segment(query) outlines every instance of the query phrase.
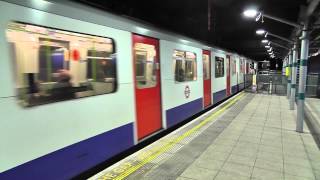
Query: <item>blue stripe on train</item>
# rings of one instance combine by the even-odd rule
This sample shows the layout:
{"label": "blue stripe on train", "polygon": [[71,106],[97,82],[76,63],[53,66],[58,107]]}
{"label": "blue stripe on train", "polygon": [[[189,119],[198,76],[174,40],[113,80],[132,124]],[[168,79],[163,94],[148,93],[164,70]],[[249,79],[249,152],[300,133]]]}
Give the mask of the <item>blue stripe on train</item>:
{"label": "blue stripe on train", "polygon": [[226,98],[226,89],[213,93],[213,104],[215,104],[221,101],[225,98]]}
{"label": "blue stripe on train", "polygon": [[201,98],[195,100],[179,106],[173,108],[166,111],[166,115],[167,127],[172,127],[172,126],[177,124],[197,113],[201,111],[203,106],[203,99]]}
{"label": "blue stripe on train", "polygon": [[[133,130],[133,123],[131,123],[120,127],[101,134],[74,144],[41,157],[23,164],[0,174],[0,179],[49,179],[69,179],[90,168],[91,168],[100,163],[133,146],[134,145]],[[23,146],[20,150],[23,151]]]}
{"label": "blue stripe on train", "polygon": [[239,86],[239,90],[243,90],[244,88],[244,83],[240,83]]}
{"label": "blue stripe on train", "polygon": [[232,86],[231,90],[231,94],[235,94],[238,90],[238,85],[233,85],[235,86]]}

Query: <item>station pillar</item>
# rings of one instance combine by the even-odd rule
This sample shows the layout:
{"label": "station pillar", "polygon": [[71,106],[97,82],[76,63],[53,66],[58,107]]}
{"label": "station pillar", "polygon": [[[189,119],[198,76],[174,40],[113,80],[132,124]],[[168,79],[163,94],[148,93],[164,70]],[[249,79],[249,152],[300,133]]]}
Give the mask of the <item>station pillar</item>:
{"label": "station pillar", "polygon": [[296,131],[299,132],[303,132],[304,113],[305,99],[305,90],[307,74],[307,63],[309,51],[309,32],[307,28],[307,26],[304,26],[302,33],[301,40],[301,46],[300,65],[299,82],[298,97],[297,116],[296,127]]}
{"label": "station pillar", "polygon": [[291,80],[292,64],[292,50],[290,49],[288,57],[288,67],[287,65],[288,69],[289,73],[288,71],[288,75],[287,79],[288,77],[287,86],[287,99],[289,99],[291,95]]}
{"label": "station pillar", "polygon": [[290,105],[289,103],[290,107],[290,110],[294,110],[295,99],[296,95],[296,87],[297,71],[297,58],[298,54],[297,45],[295,42],[292,50],[293,53],[292,58],[292,68],[291,68],[292,70],[291,75],[292,73],[291,78],[291,90]]}

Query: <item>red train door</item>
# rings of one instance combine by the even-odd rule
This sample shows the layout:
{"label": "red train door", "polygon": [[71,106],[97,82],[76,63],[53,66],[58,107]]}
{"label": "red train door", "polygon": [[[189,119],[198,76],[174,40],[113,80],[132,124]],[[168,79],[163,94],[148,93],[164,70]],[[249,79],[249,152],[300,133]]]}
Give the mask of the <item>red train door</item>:
{"label": "red train door", "polygon": [[204,107],[207,107],[211,105],[211,64],[210,55],[210,51],[204,50],[203,51],[203,80],[204,98]]}
{"label": "red train door", "polygon": [[230,88],[230,55],[227,55],[226,58],[226,70],[227,74],[226,81],[226,95],[229,96],[231,95]]}
{"label": "red train door", "polygon": [[139,140],[150,135],[158,130],[162,128],[161,115],[161,89],[160,85],[159,44],[159,40],[152,38],[134,34],[132,35],[133,41],[133,56],[134,66],[135,88],[136,109],[137,125],[137,132]]}

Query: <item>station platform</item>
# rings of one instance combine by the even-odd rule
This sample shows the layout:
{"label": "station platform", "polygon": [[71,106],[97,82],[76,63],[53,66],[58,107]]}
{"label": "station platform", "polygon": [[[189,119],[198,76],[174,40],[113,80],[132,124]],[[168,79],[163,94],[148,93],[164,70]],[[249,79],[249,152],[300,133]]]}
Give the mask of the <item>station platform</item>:
{"label": "station platform", "polygon": [[218,180],[227,179],[248,180],[246,179],[299,180],[311,180],[320,179],[320,152],[315,142],[306,125],[304,134],[295,132],[295,111],[289,111],[289,103],[285,96],[268,95],[247,93],[239,93],[239,94],[168,135],[124,159],[92,177],[89,179],[132,179],[169,180],[173,179],[186,180],[204,180],[211,179]]}

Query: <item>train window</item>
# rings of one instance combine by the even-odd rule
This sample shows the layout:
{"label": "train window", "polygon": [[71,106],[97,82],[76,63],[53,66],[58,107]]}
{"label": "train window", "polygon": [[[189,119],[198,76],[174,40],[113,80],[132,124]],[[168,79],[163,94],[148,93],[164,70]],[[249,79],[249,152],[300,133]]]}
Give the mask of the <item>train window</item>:
{"label": "train window", "polygon": [[240,60],[240,73],[244,73],[243,74],[245,73],[245,69],[244,60],[242,57]]}
{"label": "train window", "polygon": [[236,69],[236,60],[232,60],[231,63],[232,61],[232,75],[235,75],[237,70]]}
{"label": "train window", "polygon": [[157,75],[156,77],[157,69],[157,65],[158,67],[155,57],[156,59],[156,50],[154,45],[152,45],[141,43],[136,43],[134,47],[135,68],[136,84],[137,88],[142,89],[142,88],[146,88],[155,87],[157,84]]}
{"label": "train window", "polygon": [[203,54],[203,69],[204,73],[203,71],[204,80],[206,80],[210,79],[210,66],[209,55],[205,54]]}
{"label": "train window", "polygon": [[175,79],[176,82],[192,81],[196,80],[197,76],[197,72],[196,67],[197,69],[196,60],[196,54],[191,52],[181,51],[175,50],[173,56],[174,63]]}
{"label": "train window", "polygon": [[111,38],[102,37],[72,32],[17,22],[12,22],[8,24],[6,33],[15,67],[16,69],[16,81],[19,100],[26,106],[32,106],[54,102],[78,98],[115,92],[117,83],[116,72],[116,62],[114,42]]}
{"label": "train window", "polygon": [[220,57],[215,57],[215,76],[216,78],[223,77],[224,77],[224,58]]}

